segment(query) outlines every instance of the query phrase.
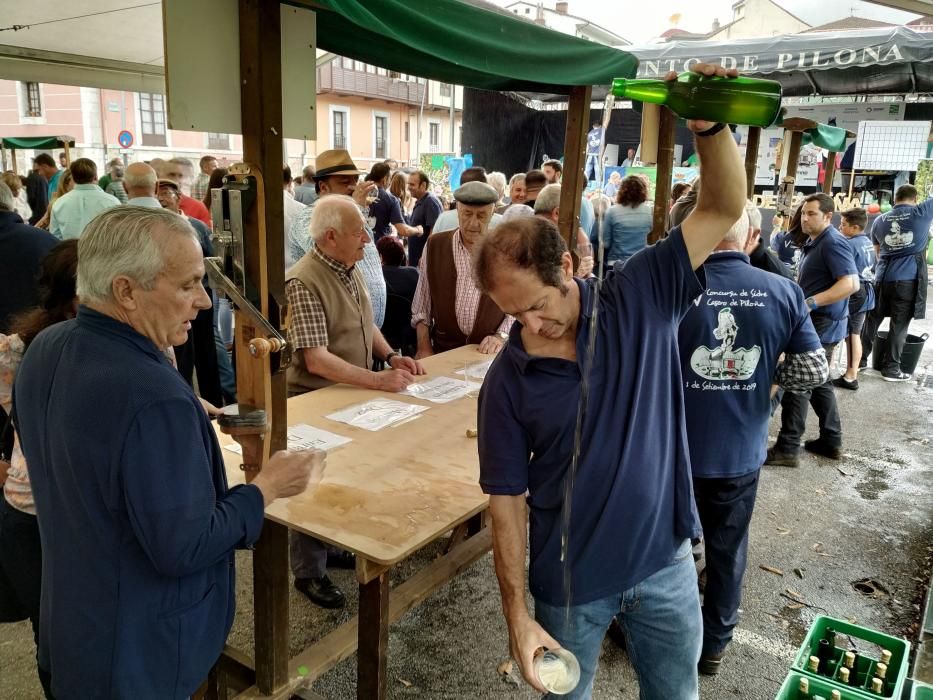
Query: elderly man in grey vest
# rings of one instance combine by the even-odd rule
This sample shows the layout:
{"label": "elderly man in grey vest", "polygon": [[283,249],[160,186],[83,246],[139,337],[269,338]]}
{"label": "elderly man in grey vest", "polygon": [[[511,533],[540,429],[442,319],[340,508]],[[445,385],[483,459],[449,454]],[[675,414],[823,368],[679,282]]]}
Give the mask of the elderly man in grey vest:
{"label": "elderly man in grey vest", "polygon": [[[361,274],[356,265],[363,257],[364,246],[370,241],[363,217],[355,201],[347,195],[329,195],[316,202],[310,224],[310,234],[315,244],[289,271],[286,282],[286,293],[290,307],[289,341],[296,352],[287,373],[290,394],[302,393],[340,382],[380,391],[397,392],[403,390],[419,375],[425,373],[419,362],[394,352],[374,322],[371,301]],[[345,603],[345,596],[330,580],[326,572],[328,557],[332,566],[352,567],[356,564],[347,552],[329,552],[324,544],[303,534],[292,532],[290,538],[292,567],[296,588],[322,608],[341,608]],[[381,372],[372,371],[373,359],[384,361],[391,369]]]}

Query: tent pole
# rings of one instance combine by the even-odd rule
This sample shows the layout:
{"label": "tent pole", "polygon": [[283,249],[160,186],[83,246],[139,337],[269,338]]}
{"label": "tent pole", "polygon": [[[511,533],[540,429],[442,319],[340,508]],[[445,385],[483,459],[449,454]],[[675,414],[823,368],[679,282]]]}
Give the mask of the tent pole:
{"label": "tent pole", "polygon": [[821,192],[832,195],[833,181],[836,170],[836,162],[837,152],[829,151],[824,172],[824,180]]}
{"label": "tent pole", "polygon": [[[283,152],[281,94],[281,9],[279,0],[239,0],[239,32],[241,95],[241,114],[244,160],[263,185],[259,189],[260,199],[244,215],[244,256],[245,276],[257,296],[256,305],[276,329],[281,327],[281,309],[284,305],[284,238],[280,235],[265,235],[283,229],[283,199],[281,191]],[[253,556],[254,594],[254,626],[256,683],[262,695],[270,695],[288,681],[289,641],[289,581],[287,528],[266,519]],[[240,403],[265,409],[270,421],[269,452],[286,449],[286,385],[284,372],[271,373],[269,357],[259,361],[251,357],[247,347],[253,328],[237,314],[237,392]]]}
{"label": "tent pole", "polygon": [[19,174],[17,160],[16,148],[11,148],[10,151],[11,151],[12,169],[16,174]]}
{"label": "tent pole", "polygon": [[7,163],[6,148],[0,145],[0,165],[3,171],[7,171]]}
{"label": "tent pole", "polygon": [[676,117],[669,108],[661,106],[660,111],[660,120],[659,124],[656,169],[656,179],[652,230],[649,235],[648,241],[649,246],[663,237],[665,233],[670,196],[672,185]]}
{"label": "tent pole", "polygon": [[751,199],[754,194],[755,181],[756,177],[760,144],[761,128],[752,126],[748,131],[745,164],[746,180],[747,188],[746,193],[747,199]]}
{"label": "tent pole", "polygon": [[[582,194],[584,187],[584,162],[592,90],[591,86],[578,86],[571,89],[569,100],[565,133],[563,177],[562,182],[558,227],[570,251],[575,251],[576,233],[578,228]],[[576,254],[574,260],[576,265]]]}

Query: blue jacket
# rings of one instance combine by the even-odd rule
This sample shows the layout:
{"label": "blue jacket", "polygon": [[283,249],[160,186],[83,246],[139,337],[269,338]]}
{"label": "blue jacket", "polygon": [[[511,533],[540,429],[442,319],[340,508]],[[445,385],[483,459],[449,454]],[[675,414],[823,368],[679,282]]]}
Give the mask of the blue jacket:
{"label": "blue jacket", "polygon": [[42,540],[43,570],[39,638],[39,665],[52,674],[52,691],[58,700],[104,698],[162,699],[189,697],[202,683],[221,652],[234,617],[235,600],[234,548],[256,542],[263,523],[262,493],[254,486],[227,487],[221,452],[209,420],[189,386],[152,342],[121,322],[82,306],[76,319],[47,328],[31,344],[16,375],[13,411],[29,468]]}

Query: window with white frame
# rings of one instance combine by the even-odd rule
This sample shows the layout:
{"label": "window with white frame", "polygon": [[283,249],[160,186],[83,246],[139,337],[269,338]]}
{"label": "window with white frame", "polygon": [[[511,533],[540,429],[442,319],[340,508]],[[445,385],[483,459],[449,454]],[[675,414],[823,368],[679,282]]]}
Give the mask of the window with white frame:
{"label": "window with white frame", "polygon": [[39,118],[43,116],[42,103],[40,85],[38,82],[21,82],[20,87],[22,94],[22,116],[32,118]]}
{"label": "window with white frame", "polygon": [[440,146],[440,122],[429,122],[429,149],[432,151],[437,151]]}
{"label": "window with white frame", "polygon": [[207,146],[208,150],[230,150],[230,143],[229,134],[222,133],[208,132],[207,134],[208,140],[208,144]]}
{"label": "window with white frame", "polygon": [[451,97],[451,85],[448,83],[440,83],[439,89],[439,93],[441,97]]}
{"label": "window with white frame", "polygon": [[330,109],[331,113],[331,148],[338,149],[345,149],[349,150],[349,110],[345,108],[340,108],[332,106]]}
{"label": "window with white frame", "polygon": [[388,156],[388,116],[383,114],[374,114],[374,157],[377,159],[386,159]]}
{"label": "window with white frame", "polygon": [[139,93],[139,100],[141,135],[141,144],[148,146],[167,146],[166,135],[166,123],[164,107],[164,96],[160,94],[148,93]]}

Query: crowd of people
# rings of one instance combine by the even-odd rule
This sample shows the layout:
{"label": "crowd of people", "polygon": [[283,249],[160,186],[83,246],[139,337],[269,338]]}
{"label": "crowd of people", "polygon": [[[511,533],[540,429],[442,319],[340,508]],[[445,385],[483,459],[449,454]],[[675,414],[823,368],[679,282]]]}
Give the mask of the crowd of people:
{"label": "crowd of people", "polygon": [[[698,182],[674,190],[665,237],[650,246],[649,182],[638,174],[618,179],[613,197],[583,197],[571,251],[559,232],[562,166],[556,159],[514,176],[469,167],[446,207],[427,173],[386,161],[360,171],[346,150],[325,150],[297,178],[283,165],[285,275],[293,362],[286,371],[290,397],[338,383],[397,393],[425,374],[424,358],[470,344],[495,358],[478,400],[480,485],[490,498],[494,559],[513,656],[528,683],[544,693],[532,661],[540,648],[568,647],[581,663],[581,684],[568,698],[589,698],[606,630],[629,651],[645,698],[697,698],[699,673],[717,674],[737,624],[751,519],[762,465],[797,467],[809,404],[819,416],[819,436],[801,447],[823,458],[841,459],[842,424],[833,389],[858,389],[858,370],[870,352],[884,352],[884,379],[900,382],[906,324],[922,312],[932,200],[919,204],[913,186],[900,187],[894,208],[868,226],[864,210],[842,211],[841,231],[833,227],[834,201],[822,193],[807,196],[773,252],[761,237],[761,214],[746,198],[743,162],[725,125],[691,120],[701,167]],[[276,453],[252,484],[229,488],[210,417],[237,398],[230,352],[230,315],[206,284],[204,257],[212,255],[210,203],[227,172],[212,155],[192,161],[111,162],[100,180],[95,162],[80,157],[66,170],[41,154],[28,178],[5,173],[0,188],[0,404],[4,408],[3,438],[11,443],[0,479],[0,621],[32,620],[39,673],[47,697],[124,697],[145,688],[155,697],[189,697],[218,658],[234,617],[234,551],[257,542],[268,503],[314,486],[324,466],[311,452]],[[302,534],[290,533],[290,559],[295,588],[317,606],[341,609],[347,600],[327,569],[355,567],[354,555]],[[829,359],[843,340],[849,347],[846,373],[830,381]],[[706,568],[702,606],[692,548],[703,535]],[[780,405],[780,432],[775,446],[767,447],[769,420]],[[530,545],[532,610],[526,604],[526,550]],[[885,315],[893,320],[883,345],[874,338]],[[692,70],[728,77],[736,72],[701,64]],[[564,500],[569,465],[577,469],[574,491]]]}

